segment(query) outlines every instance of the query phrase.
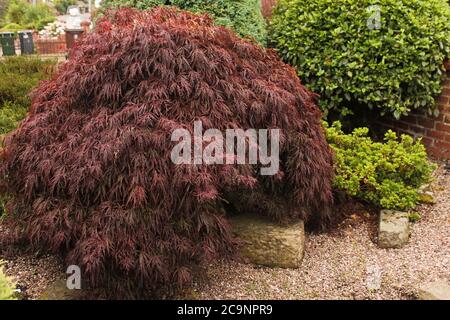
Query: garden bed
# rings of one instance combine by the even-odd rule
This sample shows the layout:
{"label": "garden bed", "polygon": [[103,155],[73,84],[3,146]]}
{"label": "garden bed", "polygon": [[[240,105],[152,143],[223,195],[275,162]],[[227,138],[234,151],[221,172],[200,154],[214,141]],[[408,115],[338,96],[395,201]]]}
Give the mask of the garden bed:
{"label": "garden bed", "polygon": [[[411,237],[408,244],[401,249],[381,249],[376,245],[377,223],[378,218],[376,212],[370,207],[357,203],[346,205],[345,219],[332,232],[323,234],[310,234],[307,238],[305,255],[300,269],[275,269],[255,267],[247,264],[231,263],[217,263],[208,268],[206,280],[196,284],[195,288],[186,295],[190,298],[201,299],[417,299],[418,288],[422,283],[438,279],[448,279],[450,272],[448,261],[448,233],[450,205],[450,173],[441,166],[435,173],[436,180],[433,184],[437,202],[435,206],[421,205],[417,208],[422,218],[413,225]],[[381,272],[381,286],[379,290],[368,290],[366,280],[377,267]]]}
{"label": "garden bed", "polygon": [[[437,204],[433,206],[427,205],[420,205],[417,210],[422,218],[413,225],[412,235],[408,244],[401,249],[381,249],[376,245],[377,223],[377,210],[369,206],[356,202],[351,202],[342,207],[345,217],[331,232],[319,234],[311,234],[307,236],[305,256],[300,269],[274,269],[233,262],[219,262],[208,267],[205,276],[196,280],[193,288],[183,293],[179,298],[207,299],[417,299],[419,284],[438,279],[446,279],[450,273],[447,246],[450,205],[450,172],[441,165],[434,174],[435,180],[432,187],[436,195]],[[13,258],[0,255],[0,259],[6,260],[5,272],[16,280],[24,298],[39,299],[47,287],[63,274],[64,270],[61,260],[56,256],[21,254]],[[366,281],[371,278],[378,268],[381,272],[381,285],[379,289],[368,290]]]}
{"label": "garden bed", "polygon": [[[414,17],[409,7],[391,0],[385,7],[392,18],[387,29],[380,26],[378,7],[363,1],[292,0],[278,3],[267,31],[258,0],[223,1],[202,6],[203,1],[151,1],[148,12],[130,8],[104,12],[107,7],[122,7],[123,0],[105,1],[94,31],[80,39],[64,64],[25,57],[2,58],[0,65],[3,80],[0,90],[0,141],[10,133],[0,146],[0,266],[0,292],[0,299],[152,298],[225,299],[422,299],[419,289],[425,282],[449,280],[448,245],[450,170],[446,165],[431,165],[425,147],[434,147],[444,154],[449,148],[445,112],[438,115],[434,99],[442,92],[438,101],[448,101],[445,83],[441,87],[442,63],[448,56],[450,7],[445,2],[428,5],[417,0],[419,29],[412,30],[403,16]],[[369,110],[398,119],[419,110],[440,118],[427,126],[443,132],[433,141],[387,131],[379,141],[377,130],[354,126],[369,125]],[[70,46],[69,42],[42,43],[36,40],[34,47],[39,54],[59,56]],[[247,145],[235,131],[270,133],[270,137],[241,137],[248,140],[248,163],[239,150]],[[75,292],[67,289],[65,271],[69,264],[73,280],[84,289]],[[411,38],[390,31],[392,26],[399,24]],[[406,46],[412,51],[392,55],[392,49]],[[229,131],[235,132],[238,144],[228,140]],[[280,57],[264,48],[265,44],[278,51]],[[179,7],[156,7],[152,6],[165,3]],[[427,50],[418,44],[432,42]],[[214,144],[208,136],[214,128]],[[287,43],[303,43],[298,48]],[[270,140],[271,156],[266,152]]]}

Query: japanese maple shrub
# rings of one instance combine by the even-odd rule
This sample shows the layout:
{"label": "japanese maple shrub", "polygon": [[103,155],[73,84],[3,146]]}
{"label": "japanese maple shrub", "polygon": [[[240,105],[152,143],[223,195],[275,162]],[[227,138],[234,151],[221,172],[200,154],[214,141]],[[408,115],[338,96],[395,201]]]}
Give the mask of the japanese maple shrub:
{"label": "japanese maple shrub", "polygon": [[[333,155],[325,139],[320,112],[314,102],[314,96],[303,87],[293,68],[280,61],[275,53],[238,37],[227,28],[215,25],[209,17],[167,8],[156,8],[150,11],[123,9],[99,20],[96,31],[84,38],[51,80],[42,83],[34,93],[30,114],[6,140],[0,163],[1,193],[9,198],[5,223],[10,231],[2,236],[3,243],[23,241],[33,247],[64,253],[68,264],[80,265],[84,280],[92,286],[109,288],[109,293],[153,291],[165,286],[180,286],[190,283],[192,267],[219,257],[230,257],[236,247],[224,210],[228,194],[249,193],[258,188],[269,197],[282,197],[290,209],[283,212],[259,212],[275,219],[302,219],[326,222],[332,200]],[[180,127],[191,131],[196,120],[202,121],[204,130],[214,128],[222,131],[228,128],[280,128],[280,171],[274,176],[261,176],[257,165],[175,165],[169,157],[176,142],[171,141],[172,132]]]}
{"label": "japanese maple shrub", "polygon": [[331,112],[341,116],[366,108],[371,108],[382,114],[388,114],[399,117],[419,108],[431,113],[436,111],[434,100],[441,90],[441,80],[444,73],[443,62],[450,52],[450,7],[447,0],[280,0],[272,17],[270,29],[270,43],[277,49],[284,60],[297,68],[298,73],[308,88],[321,95],[320,105],[325,113]]}

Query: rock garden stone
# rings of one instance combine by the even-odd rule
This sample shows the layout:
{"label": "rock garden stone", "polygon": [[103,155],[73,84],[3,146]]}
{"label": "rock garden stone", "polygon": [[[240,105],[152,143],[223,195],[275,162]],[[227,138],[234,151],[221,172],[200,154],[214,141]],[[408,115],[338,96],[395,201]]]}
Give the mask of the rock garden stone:
{"label": "rock garden stone", "polygon": [[429,191],[426,191],[422,193],[419,193],[419,200],[421,203],[428,204],[435,204],[436,202],[433,192]]}
{"label": "rock garden stone", "polygon": [[71,290],[67,288],[66,281],[65,279],[59,279],[49,285],[39,298],[39,300],[80,300],[82,296],[82,290]]}
{"label": "rock garden stone", "polygon": [[231,220],[233,231],[244,243],[240,252],[254,264],[272,267],[291,268],[299,268],[303,257],[305,240],[304,228],[304,224],[301,220],[295,223],[288,225],[281,225],[257,216],[253,215],[242,214],[234,217]]}
{"label": "rock garden stone", "polygon": [[450,286],[448,282],[444,280],[438,280],[438,281],[427,283],[423,285],[419,288],[419,299],[422,300],[450,300]]}
{"label": "rock garden stone", "polygon": [[382,248],[400,248],[409,240],[410,226],[408,213],[399,211],[389,210],[382,210],[380,213],[379,227],[378,240],[378,245]]}
{"label": "rock garden stone", "polygon": [[426,184],[426,185],[420,187],[418,191],[419,200],[421,203],[428,204],[435,204],[436,202],[435,197],[430,184]]}

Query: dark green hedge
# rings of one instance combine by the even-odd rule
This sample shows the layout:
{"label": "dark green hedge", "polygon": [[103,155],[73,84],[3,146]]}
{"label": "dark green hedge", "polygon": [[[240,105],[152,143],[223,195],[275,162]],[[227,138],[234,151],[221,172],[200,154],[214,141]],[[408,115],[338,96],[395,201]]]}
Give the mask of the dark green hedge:
{"label": "dark green hedge", "polygon": [[[282,57],[297,68],[299,75],[309,88],[321,95],[320,104],[325,113],[333,110],[345,116],[352,108],[368,107],[378,109],[382,114],[391,113],[397,118],[414,109],[422,108],[431,112],[435,111],[434,100],[441,90],[440,83],[443,72],[443,62],[450,50],[450,8],[446,0],[280,0],[273,16],[270,31],[270,40],[272,45],[277,48]],[[374,5],[378,5],[380,21],[377,25],[377,11]]]}
{"label": "dark green hedge", "polygon": [[260,0],[166,0],[103,0],[102,5],[104,9],[113,7],[134,7],[142,10],[151,8],[160,5],[170,5],[179,7],[181,9],[197,13],[207,13],[211,15],[217,24],[229,27],[242,37],[252,37],[261,44],[265,44],[266,38],[266,25],[260,9]]}

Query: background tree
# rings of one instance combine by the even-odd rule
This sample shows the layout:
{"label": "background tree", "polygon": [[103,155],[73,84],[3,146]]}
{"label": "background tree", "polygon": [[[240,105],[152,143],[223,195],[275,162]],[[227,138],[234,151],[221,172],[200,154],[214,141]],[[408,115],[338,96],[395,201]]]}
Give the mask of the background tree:
{"label": "background tree", "polygon": [[55,8],[59,14],[67,14],[67,10],[69,6],[74,5],[78,2],[75,0],[54,0],[53,3]]}
{"label": "background tree", "polygon": [[216,0],[212,1],[208,0],[102,0],[102,8],[132,7],[140,9],[148,9],[153,7],[162,5],[175,6],[181,9],[199,13],[207,13],[213,17],[216,23],[233,29],[236,33],[242,37],[252,37],[262,44],[265,44],[266,38],[266,28],[264,19],[261,12],[261,7],[260,0]]}
{"label": "background tree", "polygon": [[6,10],[8,6],[9,0],[0,0],[0,23],[1,25],[1,20],[2,20],[6,12]]}
{"label": "background tree", "polygon": [[47,24],[54,21],[56,18],[54,9],[44,3],[40,3],[33,5],[23,0],[10,0],[3,20],[3,29],[7,31],[17,31],[27,29],[33,29],[40,30]]}

